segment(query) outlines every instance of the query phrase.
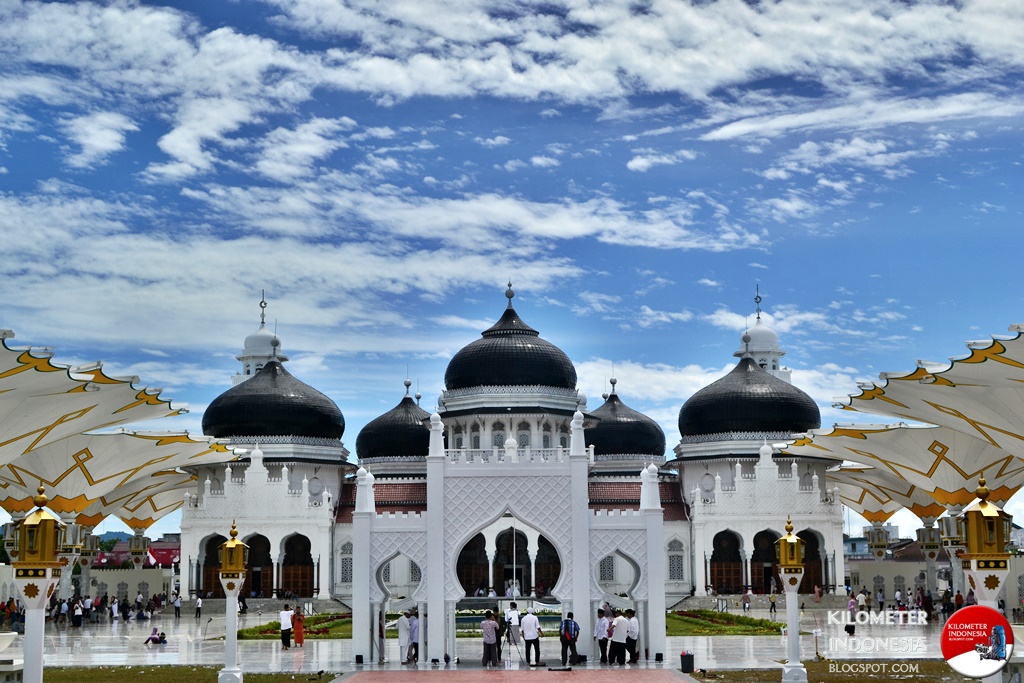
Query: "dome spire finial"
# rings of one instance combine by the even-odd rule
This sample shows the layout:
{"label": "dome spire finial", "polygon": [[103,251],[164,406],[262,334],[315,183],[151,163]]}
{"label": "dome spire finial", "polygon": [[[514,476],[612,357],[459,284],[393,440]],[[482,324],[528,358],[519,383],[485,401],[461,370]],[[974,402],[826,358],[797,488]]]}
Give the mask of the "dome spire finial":
{"label": "dome spire finial", "polygon": [[504,295],[508,298],[508,303],[507,307],[512,309],[512,300],[516,294],[512,288],[512,284],[510,279],[507,285],[507,289]]}
{"label": "dome spire finial", "polygon": [[610,394],[613,395],[617,394],[616,393],[616,389],[615,388],[617,383],[617,379],[615,377],[611,377],[613,378],[610,378],[609,382],[611,386]]}
{"label": "dome spire finial", "polygon": [[760,322],[761,316],[761,311],[760,304],[763,300],[759,293],[759,285],[755,284],[755,295],[754,299],[756,306],[756,320]]}
{"label": "dome spire finial", "polygon": [[411,380],[407,377],[404,381],[404,384],[406,391],[405,395],[406,397],[410,396],[410,388],[412,384]]}
{"label": "dome spire finial", "polygon": [[261,311],[260,316],[261,322],[260,324],[262,328],[265,324],[265,310],[267,306],[267,302],[265,296],[265,289],[261,289],[261,300],[259,304]]}

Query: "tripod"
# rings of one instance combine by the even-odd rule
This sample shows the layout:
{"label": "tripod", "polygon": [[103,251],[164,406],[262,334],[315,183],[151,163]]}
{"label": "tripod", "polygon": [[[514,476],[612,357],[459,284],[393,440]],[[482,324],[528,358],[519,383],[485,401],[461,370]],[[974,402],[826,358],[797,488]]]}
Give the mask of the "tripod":
{"label": "tripod", "polygon": [[512,647],[514,644],[517,654],[519,655],[520,663],[525,663],[525,659],[517,641],[517,639],[512,638],[512,626],[506,622],[506,629],[504,637],[505,647],[505,660],[506,668],[511,668],[512,657],[511,652]]}

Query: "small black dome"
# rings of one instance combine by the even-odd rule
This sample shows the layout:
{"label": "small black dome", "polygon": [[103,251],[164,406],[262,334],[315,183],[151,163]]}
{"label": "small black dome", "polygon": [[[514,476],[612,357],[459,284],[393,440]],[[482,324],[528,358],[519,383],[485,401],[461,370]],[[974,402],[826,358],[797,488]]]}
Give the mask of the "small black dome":
{"label": "small black dome", "polygon": [[214,437],[289,436],[334,439],[340,439],[344,433],[345,423],[343,415],[335,403],[325,395],[293,377],[277,359],[268,361],[255,376],[231,388],[212,401],[204,414],[202,426],[205,435]]}
{"label": "small black dome", "polygon": [[482,333],[482,338],[471,343],[456,353],[446,369],[445,378],[446,389],[450,390],[481,386],[529,386],[536,385],[575,389],[577,380],[575,368],[565,353],[549,342],[540,338],[539,333],[521,320],[511,304],[512,290],[508,289],[509,304],[501,319],[493,326]]}
{"label": "small black dome", "polygon": [[729,374],[695,393],[681,408],[678,421],[679,431],[683,437],[733,432],[746,433],[781,432],[798,433],[820,427],[820,412],[816,404],[806,393],[760,368],[749,356],[743,358]]}
{"label": "small black dome", "polygon": [[402,456],[424,456],[428,454],[430,433],[423,420],[429,419],[429,413],[416,404],[407,393],[400,403],[394,408],[366,424],[357,437],[356,442],[356,449],[359,459]]}
{"label": "small black dome", "polygon": [[660,426],[652,419],[626,406],[613,391],[603,405],[589,413],[600,421],[585,430],[585,441],[587,446],[594,446],[594,455],[640,454],[663,457],[666,449],[666,438]]}

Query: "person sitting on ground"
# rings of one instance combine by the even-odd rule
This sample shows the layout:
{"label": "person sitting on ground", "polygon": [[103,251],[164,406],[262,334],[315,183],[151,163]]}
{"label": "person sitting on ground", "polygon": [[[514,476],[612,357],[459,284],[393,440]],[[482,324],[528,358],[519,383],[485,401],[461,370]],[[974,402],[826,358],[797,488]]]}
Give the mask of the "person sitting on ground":
{"label": "person sitting on ground", "polygon": [[145,639],[144,644],[148,645],[152,643],[155,644],[160,644],[160,634],[158,633],[158,629],[154,627],[150,635]]}

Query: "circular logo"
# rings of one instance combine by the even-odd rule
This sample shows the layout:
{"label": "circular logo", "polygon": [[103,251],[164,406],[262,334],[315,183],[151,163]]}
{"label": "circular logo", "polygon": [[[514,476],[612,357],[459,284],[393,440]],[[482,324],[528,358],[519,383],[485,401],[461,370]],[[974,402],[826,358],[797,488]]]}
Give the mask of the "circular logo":
{"label": "circular logo", "polygon": [[996,610],[985,606],[969,606],[956,611],[944,625],[941,640],[941,651],[948,664],[958,673],[971,678],[983,678],[999,672],[1005,667],[1013,651],[1013,632],[1005,617]]}

